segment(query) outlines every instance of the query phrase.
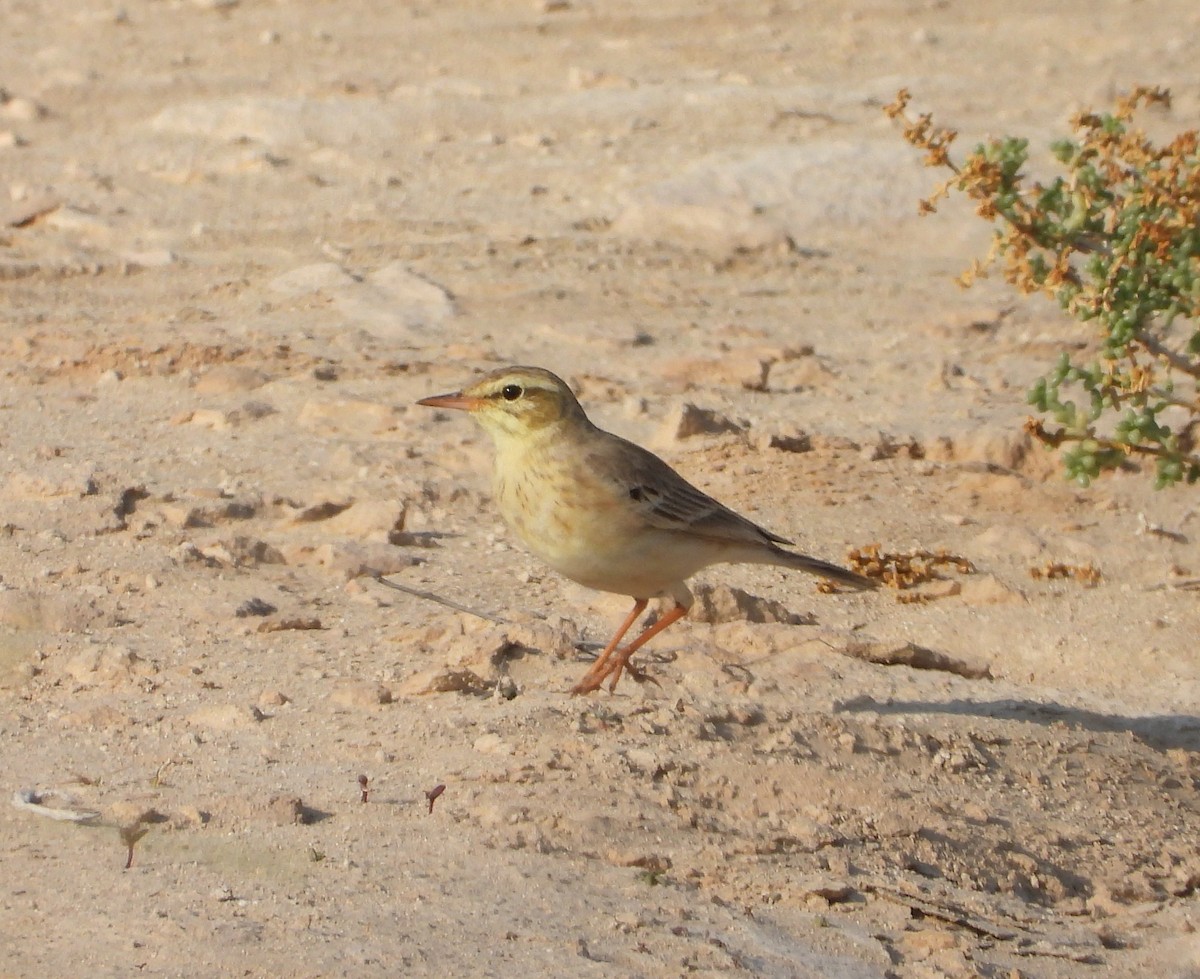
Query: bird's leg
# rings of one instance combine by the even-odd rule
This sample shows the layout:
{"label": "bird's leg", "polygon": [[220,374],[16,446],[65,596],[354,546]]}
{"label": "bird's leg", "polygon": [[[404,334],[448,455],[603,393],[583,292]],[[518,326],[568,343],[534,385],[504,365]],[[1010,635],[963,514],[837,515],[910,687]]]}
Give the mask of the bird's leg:
{"label": "bird's leg", "polygon": [[671,610],[629,644],[618,651],[613,662],[598,679],[597,687],[611,674],[612,680],[609,686],[610,692],[614,692],[623,671],[628,668],[631,656],[648,641],[684,616],[688,610],[687,606],[676,604]]}
{"label": "bird's leg", "polygon": [[598,689],[609,672],[608,660],[624,636],[646,608],[649,602],[645,599],[636,599],[632,609],[612,638],[582,679],[572,690],[573,695],[591,692]]}

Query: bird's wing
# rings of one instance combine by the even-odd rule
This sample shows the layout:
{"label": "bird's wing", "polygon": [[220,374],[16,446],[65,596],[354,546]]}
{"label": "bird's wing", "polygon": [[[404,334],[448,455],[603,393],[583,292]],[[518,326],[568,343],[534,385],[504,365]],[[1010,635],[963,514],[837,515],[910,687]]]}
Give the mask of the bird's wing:
{"label": "bird's wing", "polygon": [[591,455],[589,463],[594,473],[624,497],[649,526],[662,530],[683,531],[720,542],[757,544],[790,544],[788,540],[772,533],[743,517],[693,486],[666,463],[645,449],[609,433],[603,433],[608,436],[604,445]]}

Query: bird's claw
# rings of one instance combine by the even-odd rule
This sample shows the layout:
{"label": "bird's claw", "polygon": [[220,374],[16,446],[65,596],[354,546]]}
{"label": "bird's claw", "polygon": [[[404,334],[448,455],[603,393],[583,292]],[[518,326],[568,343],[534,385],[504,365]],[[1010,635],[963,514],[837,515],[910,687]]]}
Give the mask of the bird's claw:
{"label": "bird's claw", "polygon": [[661,686],[657,679],[628,661],[623,662],[618,659],[599,671],[594,669],[588,672],[571,690],[572,695],[581,695],[591,693],[601,688],[611,678],[608,687],[610,693],[614,693],[618,683],[623,674],[627,674],[635,683],[642,684],[648,682]]}

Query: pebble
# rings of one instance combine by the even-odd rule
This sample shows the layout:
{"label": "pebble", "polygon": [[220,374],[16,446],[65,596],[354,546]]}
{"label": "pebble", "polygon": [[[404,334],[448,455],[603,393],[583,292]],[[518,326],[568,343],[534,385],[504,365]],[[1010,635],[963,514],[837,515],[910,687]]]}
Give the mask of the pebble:
{"label": "pebble", "polygon": [[334,515],[321,526],[324,531],[365,541],[384,543],[396,543],[395,538],[405,530],[406,509],[403,503],[383,500],[363,500]]}
{"label": "pebble", "polygon": [[280,691],[273,689],[266,689],[261,692],[257,700],[258,707],[262,708],[277,707],[285,705],[290,702],[290,698]]}
{"label": "pebble", "polygon": [[405,680],[398,687],[396,692],[406,696],[453,692],[466,693],[482,692],[487,689],[487,684],[480,676],[468,669],[435,668],[418,672]]}
{"label": "pebble", "polygon": [[1025,595],[1017,589],[1009,586],[990,574],[972,575],[961,582],[961,595],[963,603],[974,606],[1005,604],[1021,604],[1027,601]]}
{"label": "pebble", "polygon": [[267,805],[267,812],[269,817],[276,825],[283,826],[303,824],[306,820],[306,810],[301,797],[292,795],[279,795],[271,798]]}
{"label": "pebble", "polygon": [[234,615],[239,618],[270,615],[277,611],[277,607],[257,597],[252,597],[239,605],[235,610]]}

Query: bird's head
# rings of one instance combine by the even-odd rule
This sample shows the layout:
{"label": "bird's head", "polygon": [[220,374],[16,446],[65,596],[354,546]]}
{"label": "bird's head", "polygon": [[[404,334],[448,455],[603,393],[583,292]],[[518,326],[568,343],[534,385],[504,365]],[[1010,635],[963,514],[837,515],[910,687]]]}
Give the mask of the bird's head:
{"label": "bird's head", "polygon": [[417,402],[422,405],[468,411],[496,441],[513,438],[527,439],[559,425],[586,422],[586,417],[574,394],[564,381],[549,371],[540,368],[517,366],[492,371],[459,392],[425,398]]}

